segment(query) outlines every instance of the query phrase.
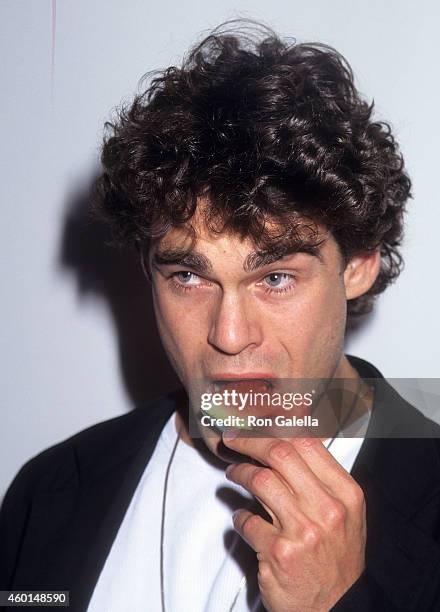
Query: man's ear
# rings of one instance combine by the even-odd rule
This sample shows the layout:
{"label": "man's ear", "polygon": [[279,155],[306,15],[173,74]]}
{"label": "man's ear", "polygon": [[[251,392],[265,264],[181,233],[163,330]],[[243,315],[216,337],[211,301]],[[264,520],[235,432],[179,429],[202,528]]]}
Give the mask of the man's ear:
{"label": "man's ear", "polygon": [[381,261],[380,250],[362,252],[352,257],[349,261],[344,272],[344,281],[347,300],[356,298],[367,292],[373,285],[379,273]]}

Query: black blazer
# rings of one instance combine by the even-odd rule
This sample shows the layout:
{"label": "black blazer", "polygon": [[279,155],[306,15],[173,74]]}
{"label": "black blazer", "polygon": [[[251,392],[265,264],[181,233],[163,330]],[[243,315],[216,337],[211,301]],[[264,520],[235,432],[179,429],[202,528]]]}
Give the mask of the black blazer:
{"label": "black blazer", "polygon": [[[173,393],[124,415],[98,424],[39,454],[21,469],[6,494],[0,515],[0,590],[70,590],[70,611],[78,612],[86,610],[99,575],[128,506],[165,422],[175,409],[178,394]],[[364,490],[367,510],[366,570],[332,610],[340,612],[440,611],[440,428],[401,398],[391,386],[384,382],[376,392],[369,432],[381,432],[382,438],[369,438],[364,441],[351,473]],[[350,356],[349,360],[363,378],[383,378],[378,370],[363,360]],[[424,432],[418,439],[404,437],[411,431]]]}

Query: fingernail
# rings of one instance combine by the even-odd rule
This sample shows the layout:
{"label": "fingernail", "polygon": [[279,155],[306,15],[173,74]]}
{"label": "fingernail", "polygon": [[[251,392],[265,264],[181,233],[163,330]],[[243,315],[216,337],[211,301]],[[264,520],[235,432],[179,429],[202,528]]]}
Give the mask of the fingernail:
{"label": "fingernail", "polygon": [[238,430],[229,430],[223,433],[223,439],[230,440],[232,440],[236,438],[240,435],[240,431]]}
{"label": "fingernail", "polygon": [[239,515],[241,511],[241,509],[237,509],[239,510],[234,511],[232,515],[232,519],[234,523],[235,523],[235,522]]}

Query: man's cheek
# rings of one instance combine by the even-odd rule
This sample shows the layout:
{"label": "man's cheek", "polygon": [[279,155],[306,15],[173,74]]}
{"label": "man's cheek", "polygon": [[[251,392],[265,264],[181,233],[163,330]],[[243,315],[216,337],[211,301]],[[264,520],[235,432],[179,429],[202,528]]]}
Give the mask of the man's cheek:
{"label": "man's cheek", "polygon": [[194,363],[197,359],[197,355],[200,350],[199,348],[201,340],[201,330],[195,319],[192,317],[182,316],[171,321],[172,324],[166,326],[170,349],[181,364],[181,366],[190,371],[195,364]]}

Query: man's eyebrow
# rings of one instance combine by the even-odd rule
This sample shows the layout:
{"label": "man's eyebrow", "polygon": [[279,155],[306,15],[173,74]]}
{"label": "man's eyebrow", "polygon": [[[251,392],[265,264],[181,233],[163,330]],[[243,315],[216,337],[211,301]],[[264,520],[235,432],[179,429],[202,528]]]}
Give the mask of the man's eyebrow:
{"label": "man's eyebrow", "polygon": [[[266,250],[255,251],[247,255],[242,268],[247,272],[251,272],[277,261],[286,256],[298,253],[304,253],[315,257],[323,264],[323,259],[319,249],[319,245],[314,244],[308,245],[303,243]],[[184,267],[188,267],[199,273],[204,274],[212,272],[213,268],[211,261],[205,256],[195,251],[187,251],[173,248],[158,251],[153,254],[152,263],[158,265],[179,265]]]}
{"label": "man's eyebrow", "polygon": [[194,251],[187,251],[179,249],[164,249],[153,254],[153,264],[162,265],[179,265],[191,268],[200,273],[208,273],[212,271],[212,265],[209,259],[205,256]]}
{"label": "man's eyebrow", "polygon": [[262,250],[251,253],[247,256],[243,267],[246,272],[250,272],[275,262],[289,255],[304,253],[317,258],[321,264],[323,262],[323,258],[319,248],[320,244],[296,244],[267,250]]}

